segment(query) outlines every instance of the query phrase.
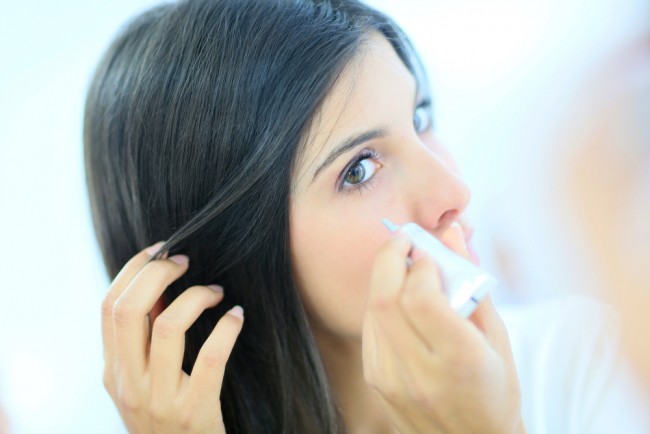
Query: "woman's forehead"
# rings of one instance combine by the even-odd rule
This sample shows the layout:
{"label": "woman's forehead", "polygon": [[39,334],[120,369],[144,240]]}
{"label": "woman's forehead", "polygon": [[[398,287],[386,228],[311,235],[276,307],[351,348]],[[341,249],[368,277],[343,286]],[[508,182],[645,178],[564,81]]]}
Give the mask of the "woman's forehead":
{"label": "woman's forehead", "polygon": [[375,128],[385,128],[384,123],[389,120],[404,107],[412,107],[417,87],[416,79],[402,61],[389,41],[378,32],[374,32],[364,42],[358,53],[348,64],[334,86],[325,99],[311,126],[303,152],[303,156],[295,188],[304,190],[310,182],[315,169],[337,145],[356,133]]}

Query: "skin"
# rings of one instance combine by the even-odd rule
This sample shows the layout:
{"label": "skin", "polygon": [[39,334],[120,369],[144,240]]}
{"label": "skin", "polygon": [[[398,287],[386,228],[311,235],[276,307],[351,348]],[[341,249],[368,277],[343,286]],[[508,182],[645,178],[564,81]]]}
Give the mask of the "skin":
{"label": "skin", "polygon": [[[163,311],[158,301],[166,287],[185,273],[189,266],[189,258],[183,254],[146,263],[161,245],[160,241],[130,259],[113,281],[102,304],[102,332],[105,364],[104,385],[114,401],[129,432],[138,434],[159,433],[225,433],[221,414],[213,410],[220,407],[220,392],[226,362],[243,324],[243,316],[236,306],[221,318],[200,351],[190,376],[181,371],[186,332],[202,311],[217,304],[223,297],[223,288],[216,285],[190,287]],[[157,309],[161,313],[149,314]]]}
{"label": "skin", "polygon": [[[449,153],[435,137],[431,128],[414,129],[414,116],[419,117],[424,112],[415,110],[423,95],[416,95],[416,81],[384,37],[374,33],[363,50],[349,66],[325,102],[318,122],[312,130],[313,141],[307,152],[294,189],[291,205],[291,247],[294,271],[313,325],[314,332],[352,432],[393,432],[396,417],[386,418],[384,385],[373,381],[372,359],[362,357],[362,330],[366,353],[370,354],[379,343],[389,339],[382,335],[377,342],[368,330],[383,319],[395,323],[394,314],[403,321],[411,312],[402,312],[398,293],[405,284],[405,260],[410,248],[388,242],[389,232],[381,221],[385,216],[397,224],[414,221],[470,260],[461,227],[471,231],[461,217],[470,199],[470,193]],[[466,338],[469,352],[484,352],[485,337],[451,311],[443,297],[434,261],[425,259],[426,265],[415,265],[411,270],[415,287],[423,287],[437,297],[433,300],[416,298],[425,307],[423,314],[443,315],[450,320],[405,326],[402,335],[392,337],[398,341],[415,336],[418,326],[427,330],[453,326],[458,333],[440,337],[429,345],[445,345]],[[337,145],[348,137],[375,128],[385,129],[388,135],[362,144],[341,155],[313,179],[316,168]],[[374,149],[379,157],[363,161],[367,175],[347,175],[346,185],[373,182],[371,189],[338,192],[337,176],[346,177],[345,168],[366,148]],[[489,301],[479,320],[490,324],[488,334],[499,342],[500,358],[511,363],[510,348],[502,325]],[[448,431],[449,426],[422,410],[419,429],[429,432],[472,432],[460,430]],[[380,297],[379,313],[373,313],[370,297],[372,275],[378,292],[392,292],[388,314]],[[517,409],[518,395],[513,375],[504,381],[514,397],[512,407]],[[438,382],[447,374],[440,371],[412,380]],[[398,398],[408,404],[415,398],[407,392]],[[435,391],[417,391],[421,395],[444,393],[442,389]],[[418,432],[402,423],[401,432]],[[430,360],[418,360],[414,365],[425,366]],[[502,428],[501,433],[514,432],[512,428]],[[404,375],[406,368],[401,373],[391,372],[391,376]],[[395,282],[391,288],[383,287],[390,281]],[[463,356],[451,350],[452,357]],[[515,368],[508,366],[509,373],[513,373]],[[441,405],[432,399],[429,404]]]}
{"label": "skin", "polygon": [[[313,143],[308,148],[304,160],[312,164],[303,164],[293,186],[290,217],[293,269],[306,304],[319,326],[347,338],[359,338],[363,318],[362,314],[369,290],[369,278],[374,258],[381,244],[389,238],[389,232],[382,222],[384,216],[399,224],[414,221],[439,238],[460,216],[470,201],[470,191],[462,181],[455,163],[435,137],[430,127],[419,134],[414,129],[415,105],[423,97],[415,95],[416,81],[386,39],[375,34],[348,68],[323,105],[319,123],[312,128]],[[368,148],[376,150],[380,157],[364,161],[367,184],[372,183],[372,189],[337,191],[337,178],[359,153]],[[335,147],[349,137],[376,128],[388,129],[389,135],[362,144],[340,156],[312,181],[315,170]],[[359,182],[359,178],[349,177],[346,185]],[[420,109],[419,115],[428,113]]]}
{"label": "skin", "polygon": [[[416,113],[415,81],[385,38],[374,33],[329,95],[310,134],[312,139],[293,180],[290,215],[292,267],[329,375],[351,433],[461,433],[504,434],[525,432],[521,419],[519,386],[506,331],[488,296],[468,321],[454,312],[447,302],[434,259],[413,248],[408,237],[391,236],[380,221],[384,216],[399,224],[415,221],[464,258],[475,261],[468,248],[465,232],[472,233],[461,217],[471,196],[450,156],[434,136],[420,110]],[[192,287],[166,308],[157,301],[167,285],[188,270],[187,258],[180,255],[141,266],[157,248],[137,254],[114,280],[103,305],[103,331],[105,351],[105,384],[131,433],[175,432],[224,433],[221,415],[213,412],[218,400],[225,363],[244,321],[235,312],[224,315],[203,347],[190,377],[181,371],[184,333],[203,310],[221,301],[220,291],[201,286]],[[336,177],[364,147],[373,147],[380,157],[364,161],[367,177],[376,176],[373,189],[345,194],[336,190]],[[311,181],[315,169],[338,143],[353,134],[380,127],[388,133],[342,155]],[[151,342],[147,340],[149,329],[148,313],[153,324]],[[409,269],[405,263],[409,254],[414,262]]]}

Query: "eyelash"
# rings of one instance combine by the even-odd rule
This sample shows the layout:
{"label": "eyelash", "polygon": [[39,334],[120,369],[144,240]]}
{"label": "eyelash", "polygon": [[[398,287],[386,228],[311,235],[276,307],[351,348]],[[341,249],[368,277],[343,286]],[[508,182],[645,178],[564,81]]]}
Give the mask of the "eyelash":
{"label": "eyelash", "polygon": [[[375,184],[376,178],[375,174],[371,178],[364,182],[347,187],[344,186],[345,180],[351,169],[366,159],[375,159],[379,156],[374,149],[366,149],[352,161],[343,171],[339,187],[339,192],[348,193],[354,192],[355,190],[360,194],[362,194],[364,190],[367,191],[372,190]],[[419,103],[416,108],[415,111],[422,108],[430,109],[431,105],[431,100],[427,98]],[[427,129],[421,132],[423,133],[433,127],[430,112],[429,114],[429,123]]]}

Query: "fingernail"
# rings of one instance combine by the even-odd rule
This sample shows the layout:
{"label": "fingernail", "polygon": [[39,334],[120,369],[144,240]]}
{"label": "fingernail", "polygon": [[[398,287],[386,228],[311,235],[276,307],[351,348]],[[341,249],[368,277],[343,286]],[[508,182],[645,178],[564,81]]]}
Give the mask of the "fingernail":
{"label": "fingernail", "polygon": [[171,257],[168,259],[180,265],[184,265],[188,263],[190,261],[189,260],[188,256],[184,255],[175,255]]}
{"label": "fingernail", "polygon": [[160,241],[155,244],[149,247],[145,250],[147,254],[152,255],[156,253],[164,243],[164,241]]}
{"label": "fingernail", "polygon": [[218,293],[223,293],[224,290],[222,286],[214,284],[210,284],[212,285],[207,285],[207,287]]}
{"label": "fingernail", "polygon": [[236,305],[228,311],[228,313],[241,319],[243,319],[244,313],[243,314],[243,309],[241,306],[237,305]]}

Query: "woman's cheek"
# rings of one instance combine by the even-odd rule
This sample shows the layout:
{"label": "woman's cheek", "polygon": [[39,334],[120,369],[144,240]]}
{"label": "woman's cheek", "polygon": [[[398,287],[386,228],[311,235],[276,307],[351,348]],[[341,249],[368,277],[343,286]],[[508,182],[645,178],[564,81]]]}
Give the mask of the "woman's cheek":
{"label": "woman's cheek", "polygon": [[332,232],[320,232],[317,237],[312,237],[302,245],[304,254],[295,259],[299,270],[302,295],[309,311],[323,325],[333,333],[348,337],[360,337],[367,298],[370,288],[370,278],[376,252],[387,235],[383,233],[381,227],[370,229],[370,225],[349,224],[345,227],[340,227]]}
{"label": "woman's cheek", "polygon": [[345,244],[348,252],[338,257],[340,274],[338,277],[346,299],[340,301],[345,303],[350,311],[348,320],[349,328],[360,335],[362,327],[366,304],[370,289],[371,275],[376,255],[380,247],[388,238],[388,233],[381,223],[381,218],[375,218],[377,224],[371,220],[370,222],[362,221],[346,234],[348,240]]}
{"label": "woman's cheek", "polygon": [[374,188],[361,194],[357,192],[341,193],[331,200],[309,201],[301,200],[293,210],[291,218],[291,242],[293,267],[305,305],[312,316],[334,333],[360,337],[367,298],[370,290],[370,278],[376,254],[381,245],[390,237],[381,219],[392,213],[403,214],[391,202],[392,197],[386,190],[386,179],[378,178]]}
{"label": "woman's cheek", "polygon": [[360,336],[367,297],[370,289],[370,278],[375,255],[379,246],[381,233],[369,231],[370,225],[360,225],[350,225],[338,232],[338,249],[328,250],[328,260],[329,266],[322,270],[323,276],[327,276],[329,290],[327,292],[327,300],[320,299],[329,305],[330,315],[329,325],[341,333],[349,335]]}

